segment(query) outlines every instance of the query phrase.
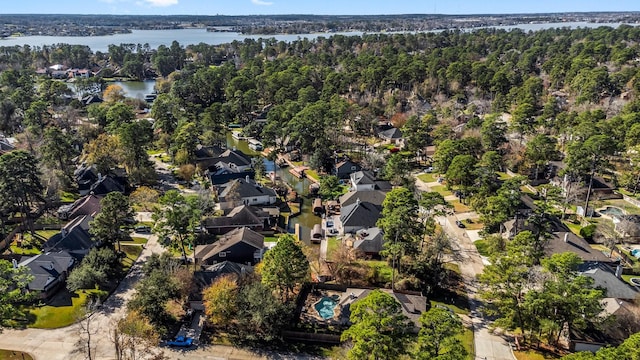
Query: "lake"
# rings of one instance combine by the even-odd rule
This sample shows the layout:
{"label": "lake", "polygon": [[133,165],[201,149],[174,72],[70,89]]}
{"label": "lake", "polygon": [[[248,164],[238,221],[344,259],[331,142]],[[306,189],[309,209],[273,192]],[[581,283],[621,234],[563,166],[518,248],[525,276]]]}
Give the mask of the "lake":
{"label": "lake", "polygon": [[[63,43],[88,46],[95,52],[107,52],[109,44],[143,44],[147,43],[154,49],[161,45],[169,46],[175,40],[184,45],[204,43],[214,45],[232,42],[236,40],[241,42],[245,39],[274,38],[279,41],[291,42],[300,38],[314,39],[321,36],[328,37],[339,34],[349,36],[355,36],[364,34],[357,31],[351,32],[325,33],[268,35],[246,35],[234,32],[208,32],[203,28],[193,29],[149,30],[134,30],[130,33],[104,36],[35,36],[13,37],[0,40],[0,46],[28,45],[33,47]],[[494,28],[510,30],[516,28],[526,31],[532,31],[553,28],[565,27],[576,28],[593,28],[601,26],[619,27],[620,23],[565,22],[567,23],[544,23],[495,26]],[[476,28],[463,29],[471,31]]]}

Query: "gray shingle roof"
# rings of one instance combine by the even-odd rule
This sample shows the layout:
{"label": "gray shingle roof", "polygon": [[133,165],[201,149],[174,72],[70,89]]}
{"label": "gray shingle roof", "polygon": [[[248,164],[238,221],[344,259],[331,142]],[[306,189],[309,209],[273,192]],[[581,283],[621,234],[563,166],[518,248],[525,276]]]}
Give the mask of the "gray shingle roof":
{"label": "gray shingle roof", "polygon": [[579,270],[581,274],[590,277],[594,279],[594,287],[599,287],[607,290],[606,297],[631,300],[636,298],[639,294],[637,290],[615,276],[614,270],[606,264],[595,262],[586,262],[580,266]]}
{"label": "gray shingle roof", "polygon": [[249,179],[249,182],[245,179],[235,179],[221,186],[224,189],[218,194],[223,199],[228,196],[234,191],[242,198],[257,197],[266,195],[275,197],[276,193],[273,189],[256,184],[253,180]]}
{"label": "gray shingle roof", "polygon": [[64,272],[68,272],[74,265],[75,261],[74,257],[67,252],[63,251],[39,254],[33,257],[23,259],[18,265],[28,267],[30,274],[34,276],[33,280],[28,285],[28,289],[33,290],[44,291],[58,279]]}
{"label": "gray shingle roof", "polygon": [[354,203],[359,199],[363,202],[368,202],[377,205],[381,206],[386,196],[386,193],[379,190],[373,190],[371,191],[350,191],[344,194],[339,198],[341,207],[345,207]]}
{"label": "gray shingle roof", "polygon": [[246,227],[238,228],[226,234],[213,244],[201,245],[196,246],[195,253],[195,257],[206,262],[207,259],[241,242],[243,242],[259,250],[264,249],[264,236]]}
{"label": "gray shingle roof", "polygon": [[368,202],[356,201],[355,203],[341,208],[341,213],[340,217],[343,227],[359,227],[366,228],[375,227],[376,223],[380,216],[382,207]]}

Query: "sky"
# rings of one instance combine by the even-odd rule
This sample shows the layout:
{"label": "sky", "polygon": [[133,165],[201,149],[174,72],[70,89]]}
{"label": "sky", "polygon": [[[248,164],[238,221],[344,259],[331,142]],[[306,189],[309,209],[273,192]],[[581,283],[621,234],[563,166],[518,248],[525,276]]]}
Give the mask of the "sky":
{"label": "sky", "polygon": [[640,0],[460,0],[301,0],[61,0],[57,1],[47,0],[6,1],[2,2],[2,14],[42,14],[46,13],[61,14],[116,14],[171,15],[239,15],[274,14],[320,14],[343,15],[406,14],[485,14],[530,13],[610,11],[640,11]]}

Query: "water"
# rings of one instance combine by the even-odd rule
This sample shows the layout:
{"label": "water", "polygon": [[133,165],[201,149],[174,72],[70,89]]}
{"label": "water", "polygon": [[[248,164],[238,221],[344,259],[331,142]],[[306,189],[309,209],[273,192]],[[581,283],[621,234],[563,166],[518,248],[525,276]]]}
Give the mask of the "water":
{"label": "water", "polygon": [[[153,92],[156,81],[154,80],[146,80],[144,81],[119,81],[107,82],[106,86],[113,84],[120,86],[123,90],[126,97],[135,98],[144,100],[144,95],[149,94]],[[66,84],[72,91],[76,92],[75,86],[73,82],[66,82]]]}
{"label": "water", "polygon": [[202,28],[197,29],[144,30],[134,30],[127,34],[118,34],[103,36],[35,36],[13,37],[0,40],[0,45],[5,46],[24,45],[37,46],[52,45],[60,43],[89,46],[93,52],[107,52],[109,44],[143,44],[148,43],[150,47],[154,49],[161,45],[170,46],[174,40],[184,45],[204,43],[214,45],[229,43],[235,41],[244,41],[244,39],[273,38],[279,41],[291,42],[300,38],[315,38],[322,36],[328,37],[334,34],[351,35],[362,35],[362,32],[321,33],[305,34],[259,35],[246,35],[234,32],[209,32]]}
{"label": "water", "polygon": [[[364,33],[358,31],[348,32],[266,35],[246,35],[234,32],[207,32],[205,28],[195,29],[147,30],[134,30],[127,34],[118,34],[103,36],[36,36],[12,37],[0,40],[0,46],[28,45],[32,47],[37,46],[52,45],[60,43],[89,46],[93,51],[107,52],[109,44],[143,44],[147,43],[154,49],[161,45],[170,46],[174,40],[185,46],[191,44],[205,43],[215,45],[236,41],[241,41],[245,39],[274,38],[279,41],[291,42],[303,38],[314,39],[321,36],[328,37],[335,35],[358,36]],[[575,28],[579,27],[588,28],[594,28],[602,26],[618,27],[621,23],[564,22],[566,23],[544,23],[495,26],[494,28],[510,30],[516,28],[526,31],[533,31],[552,28],[566,27]],[[469,28],[465,30],[472,30],[478,28]]]}
{"label": "water", "polygon": [[[321,218],[312,213],[312,200],[306,197],[311,181],[305,178],[299,179],[290,173],[288,168],[281,168],[270,161],[263,160],[267,171],[275,169],[277,175],[283,182],[287,183],[299,194],[304,198],[300,215],[290,218],[287,230],[293,232],[296,224],[300,224],[300,236],[302,241],[307,244],[310,244],[310,232],[314,225],[321,223]],[[260,156],[260,152],[257,152],[249,148],[246,140],[237,140],[232,137],[229,131],[226,136],[226,144],[228,148],[235,148],[250,156]]]}
{"label": "water", "polygon": [[122,88],[124,92],[126,97],[136,98],[140,99],[144,99],[144,95],[154,92],[155,80],[146,80],[144,81],[119,81],[109,82],[108,85],[115,84],[113,85],[118,85]]}
{"label": "water", "polygon": [[337,305],[337,302],[331,298],[327,297],[324,297],[316,303],[314,307],[317,312],[322,319],[326,320],[330,319],[334,317],[334,309]]}

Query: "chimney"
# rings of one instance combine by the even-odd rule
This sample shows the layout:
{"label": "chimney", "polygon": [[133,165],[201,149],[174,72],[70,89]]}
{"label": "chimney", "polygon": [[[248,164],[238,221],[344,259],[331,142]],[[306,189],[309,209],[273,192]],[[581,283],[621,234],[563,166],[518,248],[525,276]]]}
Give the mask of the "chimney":
{"label": "chimney", "polygon": [[16,269],[18,268],[18,263],[16,259],[12,259],[13,268]]}
{"label": "chimney", "polygon": [[50,270],[54,270],[54,263],[51,261],[48,265],[48,269]]}
{"label": "chimney", "polygon": [[250,181],[250,176],[248,175],[246,175],[245,180],[248,184]]}
{"label": "chimney", "polygon": [[618,264],[616,268],[615,275],[616,277],[620,279],[623,271],[623,268],[621,264]]}
{"label": "chimney", "polygon": [[568,243],[568,241],[569,233],[565,233],[564,238],[564,242],[567,243]]}

